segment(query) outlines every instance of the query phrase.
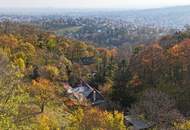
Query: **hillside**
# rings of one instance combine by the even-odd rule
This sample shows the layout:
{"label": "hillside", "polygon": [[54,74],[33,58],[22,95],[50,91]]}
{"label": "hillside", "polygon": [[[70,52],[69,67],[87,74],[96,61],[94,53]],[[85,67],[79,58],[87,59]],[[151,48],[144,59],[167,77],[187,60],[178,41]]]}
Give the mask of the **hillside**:
{"label": "hillside", "polygon": [[125,20],[129,22],[135,23],[139,25],[139,24],[144,25],[154,25],[158,27],[175,28],[177,28],[181,29],[182,28],[190,23],[190,6],[178,6],[176,7],[163,8],[153,9],[140,10],[126,11],[112,12],[111,17]]}
{"label": "hillside", "polygon": [[[57,36],[51,32],[47,32],[35,26],[28,24],[10,23],[14,28],[8,28],[7,24],[1,23],[0,34],[0,70],[1,74],[0,81],[0,129],[23,130],[94,130],[94,128],[108,130],[125,130],[135,126],[135,123],[131,126],[127,116],[137,116],[141,122],[152,122],[150,126],[157,130],[164,129],[176,129],[180,130],[189,129],[190,105],[189,93],[190,75],[190,33],[187,29],[187,31],[165,36],[150,45],[140,44],[132,46],[124,46],[116,48],[110,48],[96,47],[88,43],[76,40],[69,39],[61,36]],[[93,104],[99,98],[104,98],[106,104],[99,105]]]}

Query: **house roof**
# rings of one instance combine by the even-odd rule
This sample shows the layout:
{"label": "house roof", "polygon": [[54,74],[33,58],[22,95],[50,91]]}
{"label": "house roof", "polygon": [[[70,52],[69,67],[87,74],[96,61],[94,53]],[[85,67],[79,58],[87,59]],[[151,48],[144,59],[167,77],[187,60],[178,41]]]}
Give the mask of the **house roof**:
{"label": "house roof", "polygon": [[89,65],[95,63],[95,59],[93,55],[92,57],[84,57],[80,59],[82,63],[82,64],[87,65]]}
{"label": "house roof", "polygon": [[86,97],[88,97],[89,96],[92,91],[93,93],[93,89],[90,88],[85,86],[79,86],[81,87],[72,88],[72,92],[76,93],[80,93],[84,95]]}
{"label": "house roof", "polygon": [[[71,87],[70,86],[68,90],[67,88],[67,92],[74,95],[78,100],[81,100],[85,98],[91,101],[92,103],[92,105],[97,105],[102,103],[105,102],[103,97],[99,91],[93,88],[89,85],[86,83],[84,82],[78,85],[73,88]],[[96,98],[96,100],[94,101],[91,100],[93,99],[92,94],[94,91],[97,97],[98,96],[102,98]]]}
{"label": "house roof", "polygon": [[140,130],[149,128],[153,126],[154,124],[153,123],[138,119],[137,117],[131,116],[125,116],[125,120],[131,124],[137,129]]}

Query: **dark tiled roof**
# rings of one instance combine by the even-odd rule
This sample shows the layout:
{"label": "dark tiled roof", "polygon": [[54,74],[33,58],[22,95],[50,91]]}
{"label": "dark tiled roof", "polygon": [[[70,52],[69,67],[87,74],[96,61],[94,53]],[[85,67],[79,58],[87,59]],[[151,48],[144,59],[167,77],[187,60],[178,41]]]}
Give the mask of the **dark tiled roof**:
{"label": "dark tiled roof", "polygon": [[143,120],[138,119],[137,117],[131,116],[125,116],[125,120],[131,124],[134,125],[132,126],[139,130],[141,130],[149,128],[153,126],[154,124],[150,122],[147,122]]}

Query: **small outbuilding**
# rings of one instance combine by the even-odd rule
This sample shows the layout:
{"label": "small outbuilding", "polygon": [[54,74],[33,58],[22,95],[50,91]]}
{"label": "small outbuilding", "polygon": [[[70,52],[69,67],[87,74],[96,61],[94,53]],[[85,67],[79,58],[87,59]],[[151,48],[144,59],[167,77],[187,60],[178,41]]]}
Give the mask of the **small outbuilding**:
{"label": "small outbuilding", "polygon": [[80,63],[84,65],[90,65],[95,63],[96,61],[94,57],[94,56],[90,57],[86,57],[80,58]]}
{"label": "small outbuilding", "polygon": [[136,116],[125,116],[125,122],[126,126],[131,126],[131,129],[134,130],[147,130],[153,127],[154,125],[154,123],[143,120],[142,120]]}

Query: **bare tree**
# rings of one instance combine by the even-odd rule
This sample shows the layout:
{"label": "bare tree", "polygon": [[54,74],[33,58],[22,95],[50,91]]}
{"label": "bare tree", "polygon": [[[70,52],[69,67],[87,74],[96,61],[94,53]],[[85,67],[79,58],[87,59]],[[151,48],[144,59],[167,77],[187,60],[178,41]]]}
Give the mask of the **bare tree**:
{"label": "bare tree", "polygon": [[173,121],[176,121],[181,119],[182,117],[181,115],[175,107],[175,101],[172,99],[166,94],[154,89],[149,89],[151,90],[146,90],[143,94],[139,102],[132,106],[131,110],[130,108],[130,113],[133,114],[144,115],[145,118],[156,123],[157,124],[161,126],[168,127],[170,126]]}

